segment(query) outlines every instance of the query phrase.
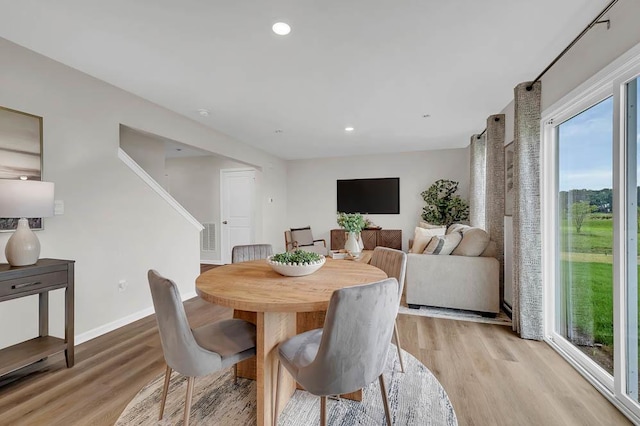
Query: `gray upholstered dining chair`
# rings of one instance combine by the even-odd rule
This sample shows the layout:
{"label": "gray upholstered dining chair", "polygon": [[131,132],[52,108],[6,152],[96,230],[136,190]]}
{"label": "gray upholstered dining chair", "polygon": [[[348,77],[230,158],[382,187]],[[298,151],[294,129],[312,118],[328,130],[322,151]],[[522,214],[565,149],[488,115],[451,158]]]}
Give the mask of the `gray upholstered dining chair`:
{"label": "gray upholstered dining chair", "polygon": [[[407,256],[403,251],[382,247],[376,247],[373,252],[370,264],[384,271],[388,277],[395,277],[399,283],[398,290],[399,290],[398,297],[399,303],[402,296],[406,272]],[[396,319],[394,326],[394,338],[397,349],[401,370],[404,373],[404,363]]]}
{"label": "gray upholstered dining chair", "polygon": [[232,263],[236,263],[255,260],[261,259],[265,259],[273,254],[273,250],[271,244],[253,244],[251,245],[240,245],[232,247]]}
{"label": "gray upholstered dining chair", "polygon": [[256,352],[256,330],[254,325],[246,321],[238,319],[229,319],[210,324],[191,330],[186,315],[177,286],[173,281],[163,277],[154,270],[148,270],[148,277],[165,360],[167,364],[161,402],[159,419],[162,420],[172,369],[188,378],[184,415],[184,426],[189,424],[190,409],[195,377],[207,375],[229,367],[243,360],[253,357]]}
{"label": "gray upholstered dining chair", "polygon": [[398,309],[398,284],[396,278],[389,278],[384,280],[369,284],[344,288],[334,291],[331,297],[323,328],[305,332],[282,342],[278,347],[278,371],[276,381],[274,413],[274,425],[277,425],[277,409],[279,401],[279,385],[282,365],[305,390],[320,397],[320,422],[322,426],[326,425],[326,396],[350,393],[358,390],[368,385],[378,378],[386,416],[387,424],[391,426],[391,420],[383,374],[394,324]]}

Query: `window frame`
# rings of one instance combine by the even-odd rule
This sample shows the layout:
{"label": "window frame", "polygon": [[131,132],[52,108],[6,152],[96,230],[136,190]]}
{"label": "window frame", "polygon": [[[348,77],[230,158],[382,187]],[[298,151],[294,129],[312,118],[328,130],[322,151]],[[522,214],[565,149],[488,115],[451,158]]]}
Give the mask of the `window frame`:
{"label": "window frame", "polygon": [[[545,341],[562,356],[599,391],[626,415],[633,420],[640,423],[640,404],[626,395],[626,375],[625,356],[627,349],[624,332],[627,326],[626,310],[627,264],[627,238],[624,225],[628,219],[627,214],[628,196],[625,192],[628,177],[626,127],[625,113],[627,83],[640,76],[640,43],[541,113],[541,203],[542,255]],[[613,222],[613,257],[614,373],[613,378],[594,361],[581,352],[556,331],[556,286],[559,264],[559,249],[557,245],[556,231],[559,224],[558,211],[558,151],[557,126],[613,95]]]}

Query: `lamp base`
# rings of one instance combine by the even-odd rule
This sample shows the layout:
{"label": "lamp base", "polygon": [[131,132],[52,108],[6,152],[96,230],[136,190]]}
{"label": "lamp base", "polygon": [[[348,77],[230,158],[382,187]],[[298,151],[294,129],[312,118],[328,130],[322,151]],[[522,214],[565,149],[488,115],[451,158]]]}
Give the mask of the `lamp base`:
{"label": "lamp base", "polygon": [[18,223],[18,227],[7,243],[5,250],[5,255],[10,266],[24,266],[36,264],[40,254],[40,244],[38,239],[34,232],[29,227],[27,218],[21,218]]}

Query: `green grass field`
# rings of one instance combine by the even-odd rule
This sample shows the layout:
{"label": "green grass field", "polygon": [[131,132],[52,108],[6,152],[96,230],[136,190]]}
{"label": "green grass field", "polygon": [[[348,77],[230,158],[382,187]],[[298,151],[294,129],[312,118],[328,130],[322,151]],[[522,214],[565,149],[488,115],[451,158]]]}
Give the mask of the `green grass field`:
{"label": "green grass field", "polygon": [[560,266],[565,295],[569,301],[567,309],[570,322],[574,327],[569,326],[576,334],[591,340],[595,343],[613,347],[613,268],[612,264],[613,228],[613,222],[610,215],[597,214],[585,220],[580,233],[577,233],[573,225],[565,220],[561,225],[561,231],[560,246],[562,254],[562,258]]}
{"label": "green grass field", "polygon": [[570,301],[570,316],[575,326],[583,336],[589,336],[593,342],[609,346],[613,346],[613,296],[612,279],[613,269],[612,264],[589,262],[575,262],[561,261],[562,276],[566,291],[567,297]]}
{"label": "green grass field", "polygon": [[566,220],[561,223],[560,244],[561,250],[564,254],[560,265],[564,291],[567,301],[568,327],[574,339],[609,346],[613,346],[613,269],[612,265],[613,223],[611,216],[598,214],[585,219],[580,233],[577,233],[574,225]]}

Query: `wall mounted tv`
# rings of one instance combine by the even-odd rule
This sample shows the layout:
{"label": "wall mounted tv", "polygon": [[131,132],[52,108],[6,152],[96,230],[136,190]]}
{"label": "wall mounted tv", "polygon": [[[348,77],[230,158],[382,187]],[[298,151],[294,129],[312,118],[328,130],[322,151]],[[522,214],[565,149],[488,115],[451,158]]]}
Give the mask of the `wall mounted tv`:
{"label": "wall mounted tv", "polygon": [[373,178],[366,179],[337,180],[337,211],[348,213],[377,214],[400,214],[399,178]]}

